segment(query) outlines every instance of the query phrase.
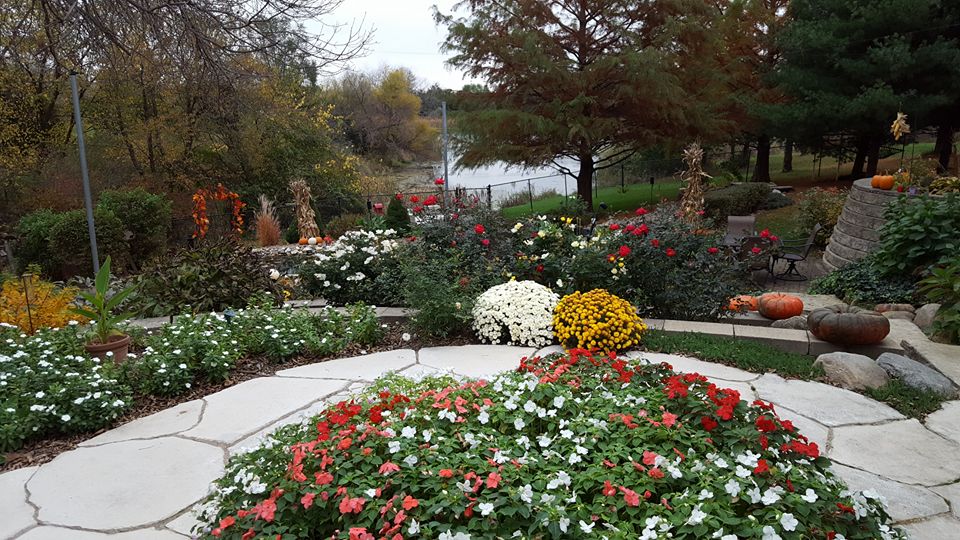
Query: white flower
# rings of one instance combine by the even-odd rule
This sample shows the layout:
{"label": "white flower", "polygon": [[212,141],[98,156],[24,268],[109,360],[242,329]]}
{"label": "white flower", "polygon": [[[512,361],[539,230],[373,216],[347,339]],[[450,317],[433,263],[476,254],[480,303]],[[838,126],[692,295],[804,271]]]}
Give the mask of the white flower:
{"label": "white flower", "polygon": [[482,410],[478,416],[478,421],[482,424],[487,424],[489,421],[489,415],[486,410]]}
{"label": "white flower", "polygon": [[461,532],[453,533],[446,531],[438,535],[438,540],[472,540],[471,534]]}
{"label": "white flower", "polygon": [[533,495],[532,487],[529,483],[523,486],[520,492],[520,499],[525,503],[530,504],[532,503]]}
{"label": "white flower", "polygon": [[494,503],[485,502],[478,505],[478,509],[482,516],[486,516],[493,512],[494,508]]}
{"label": "white flower", "polygon": [[565,397],[563,396],[556,396],[553,401],[553,403],[554,407],[559,408],[557,409],[562,408],[565,402]]}
{"label": "white flower", "polygon": [[419,533],[420,529],[419,522],[415,519],[413,519],[410,524],[407,531],[409,535],[415,535]]}
{"label": "white flower", "polygon": [[586,534],[587,534],[591,533],[596,523],[592,523],[588,524],[582,520],[579,521],[579,526],[582,532]]}
{"label": "white flower", "polygon": [[697,504],[692,510],[691,514],[689,518],[686,523],[690,525],[697,525],[703,522],[707,514],[701,510],[701,505]]}
{"label": "white flower", "polygon": [[65,414],[61,416],[61,420],[64,422],[68,422],[71,420],[71,416],[69,414]]}
{"label": "white flower", "polygon": [[531,281],[510,281],[503,284],[492,287],[478,297],[472,312],[474,320],[473,327],[482,341],[496,344],[504,342],[513,345],[544,346],[553,341],[553,310],[559,300],[559,296],[546,287]]}
{"label": "white flower", "polygon": [[804,494],[800,496],[802,500],[809,503],[813,503],[818,500],[818,496],[816,492],[811,488],[807,488]]}
{"label": "white flower", "polygon": [[522,430],[525,426],[526,425],[523,419],[521,418],[516,418],[514,421],[514,426],[517,431]]}
{"label": "white flower", "polygon": [[795,531],[796,527],[799,523],[792,513],[784,513],[780,519],[780,523],[784,530],[790,532]]}
{"label": "white flower", "polygon": [[403,461],[412,467],[413,466],[418,462],[418,456],[412,454],[408,456]]}
{"label": "white flower", "polygon": [[739,483],[734,479],[730,479],[724,486],[725,491],[732,497],[737,497],[742,489]]}
{"label": "white flower", "polygon": [[570,519],[566,517],[563,517],[558,520],[558,525],[561,532],[566,533],[568,529],[570,523]]}
{"label": "white flower", "polygon": [[777,490],[773,488],[770,488],[765,491],[761,500],[763,504],[768,506],[778,502],[781,498]]}
{"label": "white flower", "polygon": [[405,438],[413,438],[416,434],[416,428],[412,426],[404,426],[401,431],[401,436]]}
{"label": "white flower", "polygon": [[411,340],[411,335],[408,333],[403,333],[401,337],[403,341],[407,342]]}
{"label": "white flower", "polygon": [[776,533],[775,529],[771,526],[764,526],[762,532],[763,533],[762,540],[782,540],[782,538]]}
{"label": "white flower", "polygon": [[270,279],[275,281],[279,279],[281,275],[279,271],[275,269],[271,269],[271,270],[269,274]]}

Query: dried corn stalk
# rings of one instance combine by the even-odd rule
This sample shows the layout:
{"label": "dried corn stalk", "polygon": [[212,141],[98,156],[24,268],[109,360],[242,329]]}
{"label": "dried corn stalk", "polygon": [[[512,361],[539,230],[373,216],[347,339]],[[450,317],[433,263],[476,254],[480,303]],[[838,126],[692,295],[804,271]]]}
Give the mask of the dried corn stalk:
{"label": "dried corn stalk", "polygon": [[704,198],[705,184],[704,179],[710,177],[702,168],[704,151],[698,142],[694,142],[685,149],[683,155],[683,160],[687,168],[681,175],[681,180],[685,181],[686,185],[681,202],[681,213],[684,219],[690,222],[697,220],[704,212]]}
{"label": "dried corn stalk", "polygon": [[316,217],[311,205],[311,196],[310,189],[306,181],[302,179],[291,181],[290,188],[294,197],[299,234],[301,238],[311,238],[320,236],[320,231],[316,221]]}
{"label": "dried corn stalk", "polygon": [[907,115],[899,111],[896,118],[892,124],[890,130],[897,142],[902,136],[911,132],[909,124],[907,122]]}

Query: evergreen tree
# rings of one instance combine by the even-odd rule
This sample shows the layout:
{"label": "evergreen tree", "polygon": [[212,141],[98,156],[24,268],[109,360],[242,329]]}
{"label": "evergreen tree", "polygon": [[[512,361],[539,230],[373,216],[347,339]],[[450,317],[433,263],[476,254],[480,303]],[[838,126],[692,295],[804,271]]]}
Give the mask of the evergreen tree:
{"label": "evergreen tree", "polygon": [[393,229],[402,234],[409,232],[410,226],[410,218],[407,210],[399,198],[393,197],[388,205],[385,218],[386,226]]}

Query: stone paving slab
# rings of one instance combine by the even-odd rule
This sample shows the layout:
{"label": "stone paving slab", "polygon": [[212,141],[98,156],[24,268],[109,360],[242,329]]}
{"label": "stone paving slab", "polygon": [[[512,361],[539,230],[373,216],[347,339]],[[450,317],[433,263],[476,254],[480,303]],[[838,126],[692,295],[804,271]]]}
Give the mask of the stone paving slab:
{"label": "stone paving slab", "polygon": [[783,407],[777,407],[776,410],[781,419],[791,421],[800,434],[804,435],[811,441],[816,443],[822,453],[826,453],[829,448],[831,434],[830,429],[818,422]]}
{"label": "stone paving slab", "polygon": [[180,435],[229,445],[238,441],[279,419],[324,397],[335,393],[345,386],[345,382],[340,380],[300,379],[281,377],[264,377],[250,380],[203,398],[207,404],[199,424]]}
{"label": "stone paving slab", "polygon": [[903,419],[903,415],[888,406],[857,393],[816,382],[784,379],[776,375],[765,374],[752,383],[761,399],[780,405],[829,427],[856,424],[864,424]]}
{"label": "stone paving slab", "polygon": [[395,350],[379,352],[363,356],[336,359],[279,371],[277,375],[283,377],[322,379],[365,380],[371,381],[389,371],[398,371],[415,364],[417,360],[415,351],[408,349],[399,349]]}
{"label": "stone paving slab", "polygon": [[943,497],[927,488],[903,484],[871,473],[834,463],[831,468],[851,489],[861,491],[872,490],[877,493],[883,498],[887,511],[894,520],[901,521],[920,519],[947,512],[950,510]]}
{"label": "stone paving slab", "polygon": [[955,384],[960,385],[960,346],[938,343],[925,339],[904,339],[901,344],[907,356],[915,360],[929,364],[951,379]]}
{"label": "stone paving slab", "polygon": [[949,502],[954,517],[960,518],[960,483],[955,483],[953,484],[933,487],[932,490],[940,495]]}
{"label": "stone paving slab", "polygon": [[409,378],[417,380],[429,376],[438,376],[447,373],[447,371],[421,364],[417,364],[400,371],[399,374]]}
{"label": "stone paving slab", "polygon": [[254,449],[261,443],[266,436],[272,433],[281,427],[296,423],[300,423],[321,413],[331,405],[347,398],[346,393],[338,393],[316,402],[304,409],[299,410],[281,419],[236,443],[227,450],[232,455]]}
{"label": "stone paving slab", "polygon": [[686,321],[666,320],[664,322],[663,331],[667,333],[674,333],[693,332],[708,335],[717,336],[734,337],[734,325],[729,323],[715,323]]}
{"label": "stone paving slab", "polygon": [[79,446],[92,446],[132,439],[146,439],[175,434],[191,428],[199,422],[204,404],[204,400],[195,400],[182,403],[168,409],[135,420],[90,439],[79,444]]}
{"label": "stone paving slab", "polygon": [[727,381],[749,381],[757,379],[758,375],[736,368],[717,363],[703,361],[692,358],[674,354],[658,353],[639,351],[632,351],[624,354],[627,358],[636,359],[642,359],[652,363],[658,363],[665,362],[671,365],[675,371],[686,373],[698,373],[712,379],[721,379]]}
{"label": "stone paving slab", "polygon": [[929,431],[917,419],[908,419],[880,425],[859,425],[836,428],[833,432],[833,446],[829,456],[835,461],[907,484],[931,486],[956,482],[960,477],[960,446]]}
{"label": "stone paving slab", "polygon": [[902,525],[903,528],[911,540],[960,540],[960,521],[947,514],[933,517],[918,522]]}
{"label": "stone paving slab", "polygon": [[128,532],[110,534],[50,526],[43,526],[32,529],[18,538],[18,540],[99,540],[103,539],[120,540],[184,540],[183,536],[168,530],[144,529]]}
{"label": "stone paving slab", "polygon": [[521,357],[534,355],[535,348],[489,345],[466,345],[458,346],[423,348],[419,352],[419,363],[428,366],[440,369],[452,368],[458,374],[470,377],[490,377],[502,371],[517,369]]}
{"label": "stone paving slab", "polygon": [[224,473],[224,454],[222,449],[207,444],[174,437],[149,440],[119,442],[93,448],[79,448],[64,453],[40,468],[27,484],[31,502],[39,507],[39,520],[48,524],[106,530],[142,527],[169,518],[199,500],[207,493],[209,484]]}
{"label": "stone paving slab", "polygon": [[0,506],[2,517],[0,521],[0,538],[12,538],[18,533],[36,524],[34,517],[34,508],[27,503],[27,494],[24,486],[31,476],[37,471],[38,467],[28,467],[0,474]]}
{"label": "stone paving slab", "polygon": [[942,404],[941,409],[927,416],[925,420],[925,424],[927,428],[948,439],[960,444],[960,401],[954,400]]}
{"label": "stone paving slab", "polygon": [[548,355],[558,353],[563,354],[564,350],[562,346],[558,345],[551,345],[538,349],[532,356],[539,357],[544,357]]}
{"label": "stone paving slab", "polygon": [[192,508],[178,517],[166,523],[166,528],[189,538],[193,538],[193,531],[196,526],[202,524],[197,518],[193,508]]}

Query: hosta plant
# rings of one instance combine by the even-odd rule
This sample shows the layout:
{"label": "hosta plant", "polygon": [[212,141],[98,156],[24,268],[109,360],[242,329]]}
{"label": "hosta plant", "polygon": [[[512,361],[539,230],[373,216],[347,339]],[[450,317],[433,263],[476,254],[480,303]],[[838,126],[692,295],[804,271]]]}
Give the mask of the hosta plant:
{"label": "hosta plant", "polygon": [[559,296],[548,288],[532,281],[510,281],[503,284],[492,287],[478,297],[472,311],[474,321],[473,326],[481,340],[495,344],[504,343],[512,345],[543,346],[553,342],[553,311],[559,300]]}
{"label": "hosta plant", "polygon": [[426,379],[420,384],[375,385],[366,398],[337,403],[310,421],[284,428],[270,436],[261,448],[234,457],[199,512],[204,523],[197,530],[205,538],[463,539],[496,538],[720,539],[765,538],[900,539],[875,494],[849,491],[829,470],[829,461],[767,402],[742,402],[737,390],[721,389],[696,374],[679,375],[666,364],[653,365],[574,350],[569,355],[521,360],[519,368],[490,380],[456,383]]}

